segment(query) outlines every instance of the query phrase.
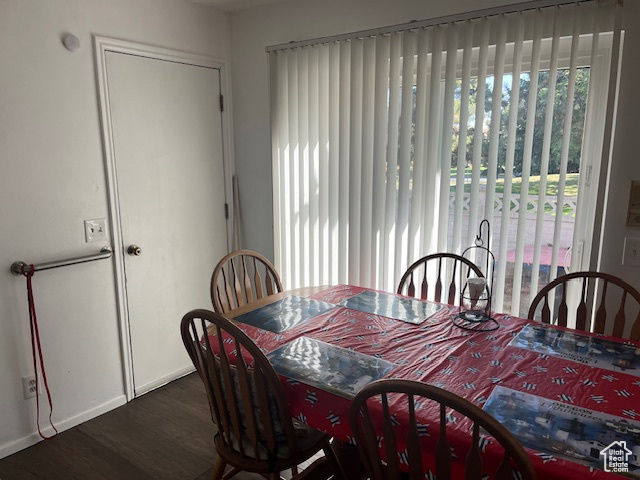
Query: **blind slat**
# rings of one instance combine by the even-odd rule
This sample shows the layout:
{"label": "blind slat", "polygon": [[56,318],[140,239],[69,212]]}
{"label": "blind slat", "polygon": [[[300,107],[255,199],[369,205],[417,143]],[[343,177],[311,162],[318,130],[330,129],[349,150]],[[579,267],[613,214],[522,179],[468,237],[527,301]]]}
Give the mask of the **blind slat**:
{"label": "blind slat", "polygon": [[289,69],[288,64],[288,55],[285,51],[278,55],[279,62],[278,67],[278,71],[281,75],[282,81],[278,83],[281,102],[279,100],[278,119],[281,126],[278,144],[281,152],[282,160],[281,176],[283,183],[280,193],[283,202],[280,208],[283,228],[281,235],[281,240],[285,243],[282,245],[281,260],[284,267],[283,272],[287,279],[287,284],[293,284],[293,272],[290,252],[292,251],[291,234],[291,190],[293,182],[291,180],[290,149],[289,137],[288,134],[290,130],[288,125],[290,121],[289,114],[290,110],[289,103],[288,73]]}
{"label": "blind slat", "polygon": [[464,203],[464,196],[467,160],[466,162],[467,150],[467,144],[469,104],[469,97],[471,73],[471,65],[473,53],[472,49],[474,30],[474,22],[468,22],[465,26],[465,35],[463,55],[461,87],[460,94],[460,110],[458,126],[459,133],[458,138],[458,152],[455,205],[453,236],[453,252],[461,254],[465,247],[462,246],[462,230]]}
{"label": "blind slat", "polygon": [[[569,76],[567,88],[567,102],[563,127],[562,151],[561,152],[559,180],[556,206],[557,204],[556,218],[554,224],[553,244],[554,246],[552,253],[549,281],[553,281],[557,276],[559,248],[561,243],[563,217],[564,197],[571,135],[572,118],[577,70],[577,54],[579,50],[579,40],[580,8],[574,18],[572,41],[571,47]],[[549,307],[550,311],[554,311],[555,299],[552,295],[549,299]]]}
{"label": "blind slat", "polygon": [[382,271],[383,279],[382,286],[388,291],[394,291],[396,279],[395,270],[395,257],[396,245],[395,240],[396,234],[397,200],[396,190],[398,170],[398,128],[400,116],[400,95],[402,34],[392,34],[390,45],[389,90],[389,119],[387,123],[388,133],[388,142],[386,152],[386,206],[384,231],[386,248],[383,249],[383,267]]}
{"label": "blind slat", "polygon": [[[549,83],[547,91],[547,100],[540,172],[538,204],[534,243],[532,272],[540,272],[540,262],[544,215],[546,206],[547,175],[549,167],[549,163],[555,99],[557,80],[558,56],[559,34],[559,22],[554,19],[553,36],[551,54],[551,66],[549,72]],[[538,292],[538,274],[532,274],[530,292],[530,303]],[[554,245],[551,249],[557,249],[559,245]]]}
{"label": "blind slat", "polygon": [[[498,172],[498,160],[501,126],[503,79],[505,63],[505,56],[507,32],[507,24],[503,18],[498,18],[498,38],[496,46],[495,63],[492,93],[492,105],[490,121],[488,164],[486,172],[487,183],[486,190],[484,217],[494,226],[495,197],[496,183]],[[493,248],[493,245],[488,245],[489,249]]]}
{"label": "blind slat", "polygon": [[[287,186],[284,182],[282,169],[283,161],[282,150],[280,142],[281,130],[272,129],[271,134],[273,185],[274,189],[273,194],[274,230],[274,261],[278,264],[282,264],[283,243],[281,233],[283,230],[283,217],[281,207],[285,204],[282,195],[282,190]],[[270,101],[271,123],[281,125],[284,123],[280,112],[282,108],[280,104],[284,99],[282,95],[276,90],[281,73],[277,52],[271,52],[269,55],[269,69],[271,90]],[[233,208],[239,208],[235,204]]]}
{"label": "blind slat", "polygon": [[[524,14],[519,14],[516,28],[517,34],[514,46],[513,65],[511,76],[511,90],[509,98],[510,106],[507,133],[507,143],[505,157],[505,172],[503,194],[501,223],[498,259],[506,259],[508,252],[508,238],[511,225],[511,206],[513,171],[517,132],[517,126],[520,97],[520,85],[524,32]],[[495,310],[503,311],[505,292],[507,265],[507,261],[499,261],[497,267],[497,276],[493,291],[495,296]]]}
{"label": "blind slat", "polygon": [[422,248],[415,259],[437,249],[439,217],[441,213],[440,204],[440,190],[442,186],[442,175],[450,176],[450,161],[449,168],[442,172],[440,156],[442,140],[442,84],[441,79],[443,43],[442,38],[446,32],[446,27],[437,26],[432,29],[433,37],[431,51],[431,60],[429,76],[428,128],[425,139],[426,145],[425,149],[427,156],[425,160],[426,166],[425,189],[423,193],[421,208],[423,212]]}
{"label": "blind slat", "polygon": [[300,260],[301,255],[299,242],[301,229],[298,214],[299,210],[300,168],[298,130],[298,57],[291,52],[288,52],[288,72],[289,94],[290,98],[288,115],[289,121],[288,149],[289,153],[288,157],[290,176],[290,197],[289,201],[290,209],[290,251],[292,254],[291,262],[292,284],[296,285],[302,284]]}
{"label": "blind slat", "polygon": [[[422,248],[421,241],[422,229],[430,226],[430,224],[422,221],[421,208],[426,182],[427,160],[425,156],[425,135],[415,135],[413,140],[414,146],[413,169],[411,179],[412,183],[411,194],[411,202],[409,226],[409,241],[408,262],[411,263],[421,255]],[[420,31],[418,37],[417,70],[417,76],[415,84],[415,106],[411,110],[415,109],[415,132],[427,132],[428,126],[428,119],[427,114],[430,104],[428,95],[429,89],[429,71],[428,58],[430,29]]]}
{"label": "blind slat", "polygon": [[385,180],[386,174],[388,117],[389,119],[388,105],[389,99],[390,49],[390,37],[386,36],[379,39],[376,44],[375,93],[374,109],[375,113],[373,149],[373,198],[372,207],[373,211],[372,220],[372,247],[370,255],[370,263],[372,267],[370,284],[379,285],[383,278],[384,264],[384,253],[386,249],[385,220],[386,189]]}
{"label": "blind slat", "polygon": [[471,191],[469,207],[469,219],[468,226],[467,245],[473,245],[476,232],[476,225],[480,225],[478,219],[480,180],[483,140],[484,114],[484,110],[486,86],[486,78],[488,57],[489,25],[485,20],[482,24],[481,41],[479,56],[479,62],[477,80],[477,91],[475,97],[476,105],[473,138],[472,171]]}
{"label": "blind slat", "polygon": [[318,125],[318,142],[316,148],[318,152],[318,178],[316,187],[319,193],[319,221],[318,225],[319,231],[319,239],[318,272],[313,282],[318,285],[328,281],[330,277],[329,271],[332,260],[331,253],[329,209],[331,196],[329,192],[331,183],[328,141],[329,133],[329,49],[321,49],[319,53],[318,82],[318,100],[319,104]]}
{"label": "blind slat", "polygon": [[297,143],[298,159],[297,163],[300,187],[298,192],[297,205],[297,221],[299,226],[298,245],[299,255],[297,261],[300,272],[302,284],[309,284],[309,279],[310,264],[308,260],[310,256],[309,213],[309,153],[308,130],[308,100],[309,96],[308,83],[308,60],[309,50],[298,54],[298,100],[296,104],[298,108],[298,134]]}
{"label": "blind slat", "polygon": [[[580,233],[573,236],[570,264],[572,271],[577,271],[582,269],[583,256],[587,256],[589,252],[584,252],[585,236],[582,232],[584,232],[586,227],[585,223],[586,219],[582,217],[578,217],[574,226],[574,231]],[[595,15],[592,21],[592,30],[591,55],[590,64],[595,65],[598,56],[600,36],[600,27],[599,16]],[[584,193],[586,189],[586,175],[580,175],[576,209],[580,211],[588,205],[588,197]],[[595,107],[597,102],[592,101],[587,104],[585,119],[585,131],[590,131],[595,120],[599,113]],[[584,158],[593,158],[595,154],[593,147],[593,139],[585,135],[582,142],[582,150]],[[595,82],[591,81],[592,72],[590,72],[590,79],[587,98],[594,98],[595,93]],[[593,176],[595,172],[590,169],[590,176]],[[593,169],[592,165],[586,168]]]}
{"label": "blind slat", "polygon": [[348,228],[349,224],[350,200],[349,191],[350,179],[349,175],[350,169],[350,155],[349,157],[351,138],[350,133],[351,101],[350,97],[351,71],[351,41],[340,44],[340,74],[339,83],[340,87],[339,94],[339,123],[340,127],[339,136],[339,188],[340,211],[339,226],[339,282],[346,283],[350,280],[348,266],[350,261],[349,238]]}
{"label": "blind slat", "polygon": [[[361,252],[361,217],[362,207],[360,203],[362,196],[362,148],[363,128],[362,124],[363,92],[363,40],[359,39],[351,42],[351,81],[350,128],[349,132],[350,138],[350,147],[348,163],[349,167],[349,226],[349,252]],[[349,255],[348,280],[350,284],[359,285],[361,281],[361,255]]]}
{"label": "blind slat", "polygon": [[527,102],[527,115],[522,166],[521,189],[519,201],[518,222],[514,268],[514,274],[512,304],[512,314],[517,315],[520,309],[520,297],[522,285],[522,279],[524,248],[526,233],[526,222],[528,207],[529,180],[532,154],[533,138],[537,100],[537,90],[540,59],[540,51],[542,31],[542,20],[536,16],[533,42],[529,90],[529,94]]}
{"label": "blind slat", "polygon": [[374,113],[376,76],[375,71],[376,59],[376,38],[365,38],[363,42],[363,71],[362,104],[362,145],[361,150],[362,154],[360,183],[361,187],[360,208],[360,226],[356,222],[355,227],[360,229],[360,241],[359,245],[361,261],[360,266],[360,283],[371,284],[372,278],[372,266],[371,262],[373,242],[372,233],[373,213],[374,151]]}
{"label": "blind slat", "polygon": [[[308,108],[306,113],[307,117],[308,132],[308,165],[307,190],[305,194],[305,199],[308,204],[309,255],[308,260],[309,267],[308,284],[317,285],[319,280],[321,251],[320,236],[320,196],[313,194],[320,186],[320,164],[318,143],[319,139],[319,124],[323,115],[320,109],[319,96],[319,53],[318,49],[310,49],[308,60]],[[326,107],[326,103],[322,105],[323,112]],[[318,112],[317,116],[311,112]]]}
{"label": "blind slat", "polygon": [[415,70],[415,57],[417,45],[417,35],[414,31],[403,32],[402,82],[402,90],[400,126],[399,161],[398,202],[398,218],[396,224],[396,269],[395,274],[396,280],[408,265],[409,251],[409,220],[410,184],[410,170],[413,104],[413,95],[408,95],[403,92],[413,91],[413,74]]}
{"label": "blind slat", "polygon": [[446,58],[446,66],[444,94],[441,150],[440,154],[441,162],[440,168],[441,172],[438,233],[438,251],[446,251],[447,247],[449,216],[449,204],[451,185],[451,176],[450,171],[452,164],[453,130],[448,127],[454,124],[454,98],[456,87],[456,69],[458,46],[458,25],[452,25],[448,28]]}
{"label": "blind slat", "polygon": [[329,181],[327,186],[329,206],[329,228],[330,234],[329,263],[329,275],[326,280],[329,284],[339,284],[339,263],[340,259],[339,244],[339,216],[340,208],[339,197],[340,193],[339,148],[332,147],[340,144],[339,138],[339,131],[340,87],[339,83],[340,75],[340,47],[337,43],[329,47],[328,84],[328,105],[329,109],[328,140],[326,147],[328,151],[329,171]]}

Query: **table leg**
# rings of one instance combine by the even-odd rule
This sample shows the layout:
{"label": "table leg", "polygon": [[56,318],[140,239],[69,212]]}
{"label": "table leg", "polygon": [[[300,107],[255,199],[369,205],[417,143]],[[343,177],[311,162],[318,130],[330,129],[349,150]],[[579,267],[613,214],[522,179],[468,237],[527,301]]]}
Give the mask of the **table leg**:
{"label": "table leg", "polygon": [[338,440],[334,438],[332,445],[337,458],[342,467],[346,480],[363,480],[367,478],[364,466],[360,460],[359,454],[356,446],[346,442]]}

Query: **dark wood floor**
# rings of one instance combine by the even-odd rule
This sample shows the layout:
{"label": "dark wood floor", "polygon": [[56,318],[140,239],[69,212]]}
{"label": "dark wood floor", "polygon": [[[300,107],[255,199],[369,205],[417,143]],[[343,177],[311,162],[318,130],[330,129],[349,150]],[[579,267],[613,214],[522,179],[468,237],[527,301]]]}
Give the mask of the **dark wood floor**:
{"label": "dark wood floor", "polygon": [[[211,421],[205,394],[200,380],[194,373],[134,400],[126,405],[60,434],[54,438],[40,443],[6,458],[0,461],[0,480],[35,479],[70,480],[170,480],[202,480],[209,479],[217,457],[213,442],[215,428]],[[256,475],[243,473],[233,478],[240,480],[250,480],[262,478]]]}

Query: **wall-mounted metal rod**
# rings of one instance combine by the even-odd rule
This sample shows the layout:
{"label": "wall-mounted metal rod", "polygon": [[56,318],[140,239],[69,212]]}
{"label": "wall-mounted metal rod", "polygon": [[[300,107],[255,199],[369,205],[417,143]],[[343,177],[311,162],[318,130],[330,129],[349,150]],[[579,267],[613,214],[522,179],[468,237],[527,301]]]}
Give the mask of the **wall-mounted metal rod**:
{"label": "wall-mounted metal rod", "polygon": [[[105,246],[100,251],[100,253],[56,261],[48,262],[35,265],[33,271],[41,271],[55,268],[98,260],[110,258],[113,254],[111,247]],[[30,265],[21,261],[16,261],[11,266],[11,272],[16,275],[21,275],[23,272],[23,266],[26,273],[31,270]]]}

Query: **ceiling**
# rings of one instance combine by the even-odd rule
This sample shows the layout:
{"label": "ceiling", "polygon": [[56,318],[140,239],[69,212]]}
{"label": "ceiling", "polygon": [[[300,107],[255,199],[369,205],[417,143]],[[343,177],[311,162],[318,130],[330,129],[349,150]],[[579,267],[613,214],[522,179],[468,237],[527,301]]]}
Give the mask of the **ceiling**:
{"label": "ceiling", "polygon": [[231,12],[245,9],[261,5],[276,3],[284,0],[182,0],[185,1],[191,1],[195,3],[211,6],[224,11]]}

